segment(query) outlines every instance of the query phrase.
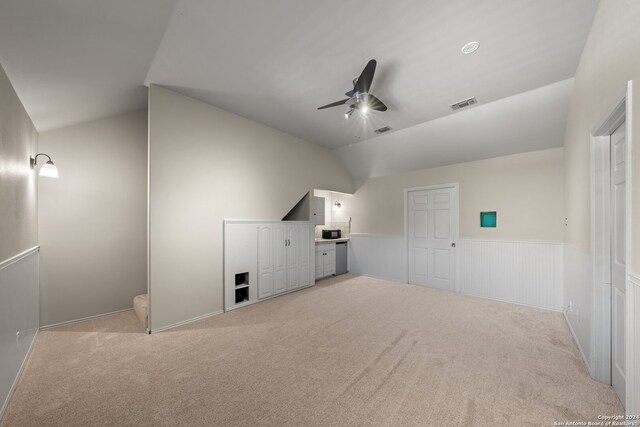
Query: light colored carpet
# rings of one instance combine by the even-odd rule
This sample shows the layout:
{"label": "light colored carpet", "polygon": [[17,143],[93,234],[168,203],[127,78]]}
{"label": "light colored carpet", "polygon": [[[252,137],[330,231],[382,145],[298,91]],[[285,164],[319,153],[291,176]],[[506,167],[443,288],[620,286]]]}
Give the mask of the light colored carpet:
{"label": "light colored carpet", "polygon": [[611,387],[591,380],[561,314],[364,277],[343,276],[321,281],[315,287],[152,336],[143,334],[133,311],[41,332],[1,426],[352,426],[356,425],[471,426],[552,426],[555,421],[595,420],[599,414],[620,414],[624,412]]}

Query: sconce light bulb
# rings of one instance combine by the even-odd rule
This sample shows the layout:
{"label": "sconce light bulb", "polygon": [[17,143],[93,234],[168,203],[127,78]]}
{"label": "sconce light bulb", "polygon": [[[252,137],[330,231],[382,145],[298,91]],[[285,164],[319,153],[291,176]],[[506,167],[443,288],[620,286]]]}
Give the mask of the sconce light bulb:
{"label": "sconce light bulb", "polygon": [[39,175],[45,177],[58,178],[59,176],[58,170],[56,166],[54,165],[52,161],[47,161],[42,167],[39,172]]}

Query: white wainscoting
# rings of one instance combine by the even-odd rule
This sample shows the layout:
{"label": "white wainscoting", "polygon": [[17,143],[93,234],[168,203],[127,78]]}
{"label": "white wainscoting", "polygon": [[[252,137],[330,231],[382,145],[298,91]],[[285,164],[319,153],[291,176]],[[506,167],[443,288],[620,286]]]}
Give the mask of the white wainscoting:
{"label": "white wainscoting", "polygon": [[[460,293],[559,311],[563,308],[563,242],[545,242],[501,240],[459,239],[458,244],[457,289]],[[349,270],[352,274],[376,277],[406,283],[407,279],[406,254],[406,245],[404,236],[393,235],[351,234],[349,244]]]}
{"label": "white wainscoting", "polygon": [[349,237],[348,252],[348,269],[351,274],[368,276],[406,283],[406,276],[407,272],[406,261],[406,246],[404,236],[392,235],[360,234],[351,233]]}
{"label": "white wainscoting", "polygon": [[[592,363],[592,331],[591,327],[593,315],[593,268],[591,254],[570,244],[564,244],[564,295],[565,315],[569,327],[580,350],[584,360],[591,374],[593,375]],[[572,307],[568,309],[569,302]]]}
{"label": "white wainscoting", "polygon": [[627,300],[626,311],[627,328],[626,337],[626,414],[640,414],[640,277],[630,274],[628,276],[628,285],[626,295]]}
{"label": "white wainscoting", "polygon": [[464,294],[482,297],[553,310],[562,310],[563,244],[559,242],[547,242],[500,240],[460,239],[458,243],[458,271],[457,290]]}
{"label": "white wainscoting", "polygon": [[17,382],[19,375],[28,356],[38,331],[39,323],[39,247],[35,247],[0,263],[0,404],[0,417],[1,419]]}

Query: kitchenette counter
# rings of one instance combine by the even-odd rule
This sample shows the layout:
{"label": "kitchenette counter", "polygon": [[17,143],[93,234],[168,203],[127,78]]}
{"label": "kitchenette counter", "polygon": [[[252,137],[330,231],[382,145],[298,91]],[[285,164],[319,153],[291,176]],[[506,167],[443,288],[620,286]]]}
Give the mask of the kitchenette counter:
{"label": "kitchenette counter", "polygon": [[333,242],[338,243],[348,242],[349,240],[349,238],[332,239],[328,239],[316,238],[315,241],[315,243],[329,243]]}

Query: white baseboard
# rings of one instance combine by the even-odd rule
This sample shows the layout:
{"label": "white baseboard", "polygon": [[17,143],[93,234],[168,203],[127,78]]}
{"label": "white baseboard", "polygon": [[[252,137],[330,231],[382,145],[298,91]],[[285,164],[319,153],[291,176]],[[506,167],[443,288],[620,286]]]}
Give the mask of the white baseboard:
{"label": "white baseboard", "polygon": [[[263,302],[271,299],[280,297],[289,294],[313,287],[317,282],[314,278],[313,282],[306,286],[300,287],[283,292],[278,294],[265,297],[254,302],[249,302],[241,303],[227,308],[223,311],[226,312],[232,311],[234,310]],[[322,280],[321,278],[317,280]]]}
{"label": "white baseboard", "polygon": [[36,331],[30,345],[25,357],[22,362],[20,367],[7,396],[0,410],[0,421],[1,421],[7,408],[13,394],[20,378],[30,356],[34,345],[36,341],[39,331]]}
{"label": "white baseboard", "polygon": [[538,309],[550,311],[560,313],[564,313],[562,309],[551,308],[547,307],[534,305],[526,303],[516,302],[504,299],[489,297],[481,295],[476,295],[468,293],[460,293],[463,295],[479,298],[495,301],[507,303],[521,306],[525,307]]}
{"label": "white baseboard", "polygon": [[148,334],[154,334],[181,326],[199,321],[217,315],[224,313],[224,310],[219,310],[214,312],[183,321],[179,322],[160,328],[152,330],[148,330]]}
{"label": "white baseboard", "polygon": [[86,317],[78,319],[71,320],[49,325],[43,326],[40,327],[40,330],[46,330],[50,329],[69,325],[85,321],[104,317],[124,312],[133,310],[133,308],[126,308],[128,309],[119,310],[111,312]]}
{"label": "white baseboard", "polygon": [[585,364],[586,365],[590,375],[593,377],[591,367],[586,357],[579,340],[569,320],[565,311],[563,311],[563,316],[576,344],[580,352],[582,358]]}

